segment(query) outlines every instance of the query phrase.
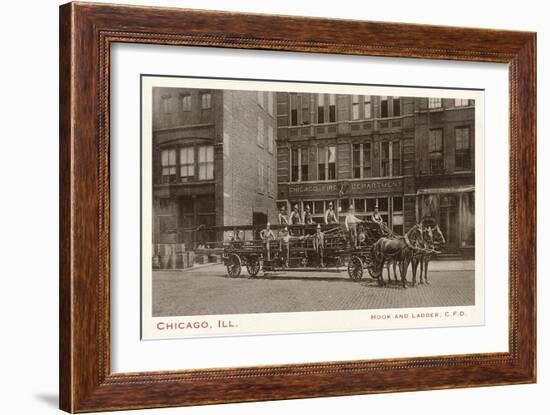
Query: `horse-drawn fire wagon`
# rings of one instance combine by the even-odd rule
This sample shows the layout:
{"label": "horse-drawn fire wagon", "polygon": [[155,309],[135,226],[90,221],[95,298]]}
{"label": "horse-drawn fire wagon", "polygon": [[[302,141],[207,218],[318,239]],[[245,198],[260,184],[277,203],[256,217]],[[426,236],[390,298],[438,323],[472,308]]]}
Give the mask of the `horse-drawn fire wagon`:
{"label": "horse-drawn fire wagon", "polygon": [[346,266],[349,277],[355,281],[361,280],[365,268],[373,278],[377,278],[380,273],[371,252],[372,245],[383,235],[379,225],[371,222],[365,222],[359,225],[357,241],[351,241],[348,233],[343,225],[339,224],[322,225],[318,224],[305,225],[241,226],[229,226],[204,229],[213,232],[223,233],[225,242],[216,245],[222,249],[222,258],[227,270],[228,276],[235,278],[240,276],[244,267],[251,278],[256,277],[260,271],[267,273],[281,271],[340,271]]}
{"label": "horse-drawn fire wagon", "polygon": [[393,234],[385,225],[363,220],[357,227],[356,241],[351,239],[350,234],[342,224],[330,224],[254,226],[255,225],[217,227],[198,229],[218,234],[222,243],[209,243],[208,246],[220,252],[229,277],[238,278],[245,267],[250,278],[256,277],[261,270],[265,274],[281,271],[305,272],[310,271],[340,271],[346,268],[351,281],[360,281],[366,272],[384,286],[383,273],[384,265],[388,265],[388,282],[390,279],[389,263],[394,263],[394,276],[397,281],[395,265],[399,266],[404,287],[408,265],[413,264],[413,286],[416,282],[416,267],[420,264],[420,278],[424,277],[427,283],[427,263],[432,256],[438,252],[433,242],[428,242],[428,238],[435,239],[432,232],[436,232],[444,244],[444,239],[436,223],[427,222],[415,225],[403,236]]}

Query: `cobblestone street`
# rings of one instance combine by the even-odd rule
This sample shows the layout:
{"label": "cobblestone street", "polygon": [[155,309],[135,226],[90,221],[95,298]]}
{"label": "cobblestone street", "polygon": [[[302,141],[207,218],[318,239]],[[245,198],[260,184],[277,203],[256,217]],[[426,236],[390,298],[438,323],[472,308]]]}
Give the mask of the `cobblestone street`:
{"label": "cobblestone street", "polygon": [[[248,278],[245,268],[239,278],[234,279],[227,276],[225,267],[220,264],[204,266],[184,271],[153,271],[153,316],[177,316],[283,312],[334,310],[374,309],[406,307],[424,307],[474,305],[474,268],[473,261],[434,261],[429,264],[429,285],[410,286],[412,278],[410,268],[407,277],[409,288],[403,289],[400,283],[393,282],[385,287],[379,287],[377,281],[364,276],[362,281],[354,282],[349,279],[346,271],[320,272],[279,272],[266,275],[259,274],[256,278]],[[383,276],[387,279],[385,270]]]}

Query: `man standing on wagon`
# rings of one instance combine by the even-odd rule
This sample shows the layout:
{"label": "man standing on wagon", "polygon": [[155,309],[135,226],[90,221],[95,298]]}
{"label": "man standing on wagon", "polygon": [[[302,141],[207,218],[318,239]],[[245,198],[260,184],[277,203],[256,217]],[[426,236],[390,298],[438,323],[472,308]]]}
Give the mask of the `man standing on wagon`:
{"label": "man standing on wagon", "polygon": [[313,219],[309,205],[305,205],[305,210],[303,214],[303,224],[306,225],[313,224]]}
{"label": "man standing on wagon", "polygon": [[282,205],[281,207],[278,215],[279,225],[281,225],[285,226],[289,224],[288,218],[286,214],[286,209],[285,205]]}
{"label": "man standing on wagon", "polygon": [[266,245],[267,257],[268,261],[270,261],[270,241],[275,239],[275,236],[273,232],[270,228],[270,222],[267,222],[266,227],[266,228],[261,231],[260,234],[261,239],[263,240]]}
{"label": "man standing on wagon", "polygon": [[326,210],[325,215],[325,224],[334,224],[338,223],[338,219],[336,214],[333,208],[333,203],[329,201],[329,208]]}
{"label": "man standing on wagon", "polygon": [[362,222],[362,220],[356,217],[355,214],[353,205],[350,205],[348,212],[345,219],[345,225],[346,229],[349,233],[351,243],[354,248],[357,248],[357,224]]}
{"label": "man standing on wagon", "polygon": [[324,235],[321,228],[321,224],[317,224],[316,231],[316,232],[313,237],[313,246],[318,255],[320,262],[320,266],[324,268]]}
{"label": "man standing on wagon", "polygon": [[298,206],[298,204],[296,204],[294,205],[294,209],[292,212],[290,216],[290,223],[293,225],[298,225],[302,224],[301,217]]}

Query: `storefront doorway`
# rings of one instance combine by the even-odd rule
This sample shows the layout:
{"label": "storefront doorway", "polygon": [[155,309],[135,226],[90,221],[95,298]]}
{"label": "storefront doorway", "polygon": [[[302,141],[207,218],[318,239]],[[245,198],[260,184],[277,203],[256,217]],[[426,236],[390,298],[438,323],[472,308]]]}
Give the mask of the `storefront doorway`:
{"label": "storefront doorway", "polygon": [[444,250],[448,252],[456,252],[459,246],[458,235],[458,204],[456,195],[441,195],[440,199],[439,214],[439,226],[446,240],[446,244]]}

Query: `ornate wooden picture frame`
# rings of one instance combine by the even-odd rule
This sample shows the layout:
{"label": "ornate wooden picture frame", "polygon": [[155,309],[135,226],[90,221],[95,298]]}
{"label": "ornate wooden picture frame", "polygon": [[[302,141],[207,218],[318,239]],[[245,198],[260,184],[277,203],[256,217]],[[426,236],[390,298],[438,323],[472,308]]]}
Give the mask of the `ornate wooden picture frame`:
{"label": "ornate wooden picture frame", "polygon": [[[69,412],[83,412],[329,396],[526,383],[536,382],[536,39],[535,33],[342,20],[79,3],[70,3],[60,7],[60,408]],[[509,67],[509,160],[510,170],[509,205],[509,352],[395,359],[292,364],[272,366],[134,373],[112,373],[110,367],[110,162],[110,47],[116,43],[197,46],[260,50],[506,63]]]}

